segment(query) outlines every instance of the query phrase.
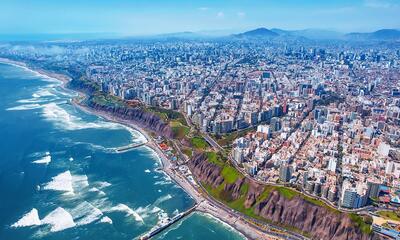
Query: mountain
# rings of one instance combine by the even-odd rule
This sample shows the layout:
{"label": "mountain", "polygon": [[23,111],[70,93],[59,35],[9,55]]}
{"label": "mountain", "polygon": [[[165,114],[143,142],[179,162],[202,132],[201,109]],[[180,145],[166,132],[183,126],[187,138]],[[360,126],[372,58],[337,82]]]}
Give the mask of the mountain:
{"label": "mountain", "polygon": [[356,32],[347,34],[345,35],[346,39],[351,40],[379,40],[383,41],[400,40],[400,31],[395,29],[382,29],[377,31],[369,33],[360,33]]}
{"label": "mountain", "polygon": [[270,30],[281,35],[282,36],[286,36],[301,37],[309,39],[317,40],[332,39],[339,39],[343,37],[342,33],[331,30],[319,29],[314,29],[294,30],[286,30],[274,28]]}
{"label": "mountain", "polygon": [[315,29],[293,30],[287,30],[275,28],[270,29],[264,28],[259,28],[242,33],[234,35],[235,37],[242,38],[275,38],[280,37],[278,38],[301,39],[312,39],[316,40],[329,39],[339,39],[343,37],[343,34],[335,31],[319,29]]}
{"label": "mountain", "polygon": [[277,33],[266,28],[258,28],[253,30],[252,30],[242,33],[234,35],[235,37],[244,38],[271,38],[279,36],[280,34]]}

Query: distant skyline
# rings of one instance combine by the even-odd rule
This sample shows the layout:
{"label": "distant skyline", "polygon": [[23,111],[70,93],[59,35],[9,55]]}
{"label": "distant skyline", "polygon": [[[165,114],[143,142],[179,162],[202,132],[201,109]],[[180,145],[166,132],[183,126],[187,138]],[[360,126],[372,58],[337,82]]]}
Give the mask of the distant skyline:
{"label": "distant skyline", "polygon": [[341,32],[351,32],[358,31],[365,32],[385,28],[400,29],[400,0],[342,0],[320,1],[304,0],[300,1],[292,0],[224,0],[188,1],[180,0],[98,0],[94,1],[62,0],[0,0],[0,34],[34,34],[97,33],[112,33],[129,36],[140,35],[147,35],[188,31],[208,31],[223,30],[227,32],[235,32],[260,27],[289,29],[307,29],[311,28],[335,30]]}

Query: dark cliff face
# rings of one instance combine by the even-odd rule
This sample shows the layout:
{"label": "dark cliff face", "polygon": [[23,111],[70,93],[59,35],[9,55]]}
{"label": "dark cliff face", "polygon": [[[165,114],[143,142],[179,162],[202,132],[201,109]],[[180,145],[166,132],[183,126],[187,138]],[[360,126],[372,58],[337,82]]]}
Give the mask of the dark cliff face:
{"label": "dark cliff face", "polygon": [[132,121],[140,127],[150,131],[154,132],[159,135],[169,138],[173,138],[173,132],[170,126],[161,119],[156,115],[150,112],[147,112],[140,108],[126,107],[117,107],[101,105],[92,101],[88,101],[88,106],[96,110],[106,112],[116,117]]}
{"label": "dark cliff face", "polygon": [[94,109],[98,111],[102,111],[119,118],[131,121],[140,127],[155,133],[158,135],[169,138],[171,138],[174,136],[171,128],[168,123],[166,123],[159,117],[153,113],[146,111],[139,107],[130,107],[126,105],[122,104],[103,104],[95,101],[93,96],[107,96],[99,91],[100,87],[96,84],[92,82],[79,79],[75,79],[70,81],[68,85],[70,88],[84,93],[90,96],[89,97],[86,102],[87,106]]}
{"label": "dark cliff face", "polygon": [[[272,190],[266,198],[260,201],[260,197],[266,187],[249,179],[243,178],[239,178],[236,182],[229,184],[225,184],[223,192],[230,194],[230,200],[234,201],[242,197],[241,186],[245,184],[249,187],[244,197],[244,206],[246,209],[253,208],[254,214],[278,224],[294,227],[308,234],[314,239],[357,240],[377,239],[377,236],[365,234],[354,224],[347,214],[335,212],[326,208],[312,204],[299,196],[295,196],[292,198],[287,198],[283,196],[276,190]],[[199,181],[215,188],[221,185],[224,181],[221,175],[221,167],[209,162],[204,154],[200,154],[193,157],[189,164],[190,169]]]}

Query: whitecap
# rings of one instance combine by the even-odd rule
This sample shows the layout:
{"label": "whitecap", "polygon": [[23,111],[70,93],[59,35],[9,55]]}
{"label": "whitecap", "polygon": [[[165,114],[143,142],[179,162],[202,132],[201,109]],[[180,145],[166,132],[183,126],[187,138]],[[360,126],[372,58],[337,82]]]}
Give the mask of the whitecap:
{"label": "whitecap", "polygon": [[72,185],[74,189],[82,190],[82,189],[87,187],[89,186],[88,177],[85,175],[76,175],[72,176]]}
{"label": "whitecap", "polygon": [[159,198],[155,201],[154,205],[158,205],[170,199],[172,199],[172,195],[170,194],[168,194]]}
{"label": "whitecap", "polygon": [[59,106],[55,103],[51,103],[43,105],[43,111],[42,115],[45,119],[54,123],[58,127],[67,130],[97,129],[101,128],[112,129],[123,129],[124,126],[120,124],[104,121],[97,121],[87,122],[83,120],[79,117],[73,115],[69,113],[63,108]]}
{"label": "whitecap", "polygon": [[76,222],[77,225],[84,225],[89,224],[96,221],[102,217],[103,215],[102,211],[86,201],[84,201],[72,210],[71,209],[71,214]]}
{"label": "whitecap", "polygon": [[24,104],[26,105],[22,105],[9,108],[5,109],[8,111],[19,111],[30,110],[35,109],[42,108],[42,106],[38,104]]}
{"label": "whitecap", "polygon": [[43,223],[41,224],[46,224],[51,225],[51,231],[54,232],[60,231],[73,227],[77,226],[76,225],[71,214],[64,209],[60,207],[59,207],[53,211],[46,216],[41,222]]}
{"label": "whitecap", "polygon": [[40,159],[33,161],[33,163],[40,164],[44,164],[48,165],[51,161],[51,155],[49,154],[47,155],[46,155]]}
{"label": "whitecap", "polygon": [[157,181],[153,184],[156,185],[165,185],[172,184],[172,182],[171,181],[167,181],[161,180],[162,181]]}
{"label": "whitecap", "polygon": [[101,189],[104,188],[111,186],[111,183],[104,181],[100,182],[97,182],[97,184]]}
{"label": "whitecap", "polygon": [[152,172],[148,169],[147,169],[143,172],[148,173]]}
{"label": "whitecap", "polygon": [[72,176],[70,172],[71,171],[66,171],[62,173],[61,173],[56,176],[52,178],[51,182],[47,183],[43,188],[45,190],[51,190],[67,192],[73,194],[74,192],[72,185]]}
{"label": "whitecap", "polygon": [[124,204],[119,204],[116,206],[111,208],[110,211],[126,212],[126,216],[132,216],[135,220],[135,221],[139,222],[144,223],[144,221],[142,217],[136,212],[126,205]]}
{"label": "whitecap", "polygon": [[43,97],[56,96],[56,95],[52,93],[47,89],[42,89],[38,90],[36,93],[32,94],[35,95],[32,97],[38,98]]}
{"label": "whitecap", "polygon": [[147,218],[151,216],[154,216],[154,214],[159,212],[163,210],[156,206],[152,208],[151,207],[149,204],[148,206],[144,207],[140,207],[134,210],[143,218]]}
{"label": "whitecap", "polygon": [[26,213],[22,218],[15,223],[10,226],[15,228],[19,227],[24,227],[41,225],[41,222],[38,215],[38,210],[35,208],[33,208],[30,212]]}
{"label": "whitecap", "polygon": [[103,191],[102,191],[95,187],[93,187],[88,190],[90,192],[94,192],[98,193],[98,194],[103,196],[107,194]]}
{"label": "whitecap", "polygon": [[112,219],[107,216],[103,216],[105,217],[101,218],[100,222],[102,223],[106,223],[111,224],[113,223]]}
{"label": "whitecap", "polygon": [[40,99],[34,98],[32,99],[23,99],[16,101],[19,103],[42,103],[46,101]]}
{"label": "whitecap", "polygon": [[74,160],[72,156],[71,158],[70,156],[69,161],[73,161]]}

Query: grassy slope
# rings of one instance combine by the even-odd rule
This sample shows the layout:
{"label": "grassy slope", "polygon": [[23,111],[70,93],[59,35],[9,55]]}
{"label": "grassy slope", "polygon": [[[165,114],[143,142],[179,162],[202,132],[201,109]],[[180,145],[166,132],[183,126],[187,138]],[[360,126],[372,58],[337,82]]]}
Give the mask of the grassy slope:
{"label": "grassy slope", "polygon": [[400,221],[400,216],[399,216],[393,211],[380,211],[378,212],[377,213],[377,214],[386,219],[397,221]]}
{"label": "grassy slope", "polygon": [[[340,214],[340,211],[331,207],[325,203],[316,199],[304,195],[290,188],[277,186],[266,185],[263,191],[257,199],[253,207],[247,208],[245,206],[245,199],[249,189],[249,185],[245,183],[241,186],[240,191],[241,194],[239,198],[235,200],[231,198],[231,193],[224,191],[226,184],[231,184],[244,177],[244,176],[233,167],[228,164],[221,155],[214,152],[207,152],[208,161],[222,168],[221,173],[224,179],[223,183],[217,187],[213,187],[202,182],[202,184],[210,195],[234,209],[246,215],[255,219],[271,223],[270,219],[265,219],[259,216],[254,213],[254,206],[268,198],[270,193],[275,190],[284,197],[291,200],[293,197],[298,196],[302,198],[306,201],[316,206],[323,207],[336,214]],[[371,229],[365,218],[355,214],[348,214],[358,228],[359,227],[364,233],[371,234]],[[284,225],[279,223],[273,223],[279,225],[292,231],[300,233],[308,237],[309,233],[302,232],[302,231],[291,226]]]}

